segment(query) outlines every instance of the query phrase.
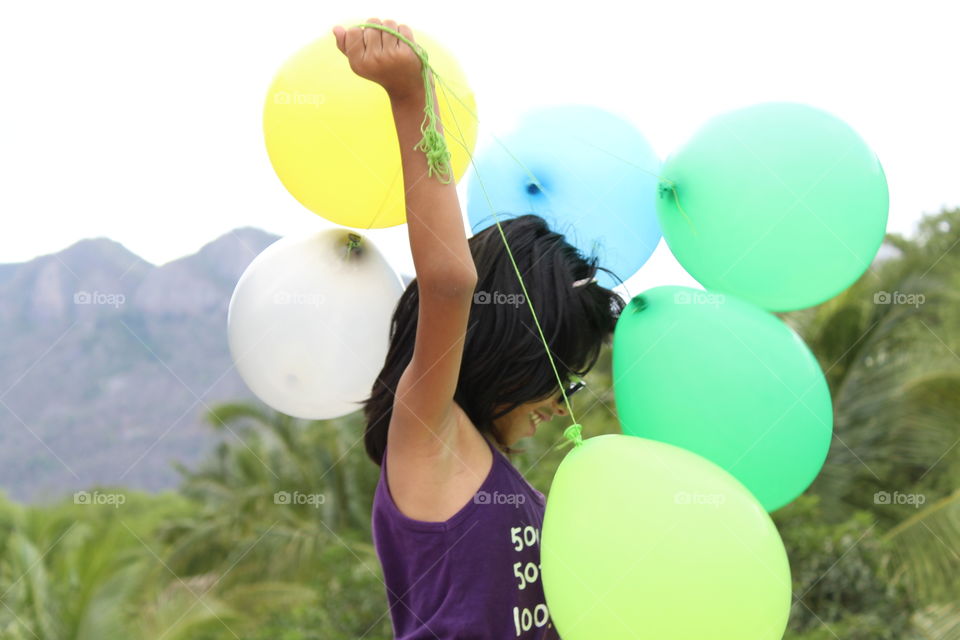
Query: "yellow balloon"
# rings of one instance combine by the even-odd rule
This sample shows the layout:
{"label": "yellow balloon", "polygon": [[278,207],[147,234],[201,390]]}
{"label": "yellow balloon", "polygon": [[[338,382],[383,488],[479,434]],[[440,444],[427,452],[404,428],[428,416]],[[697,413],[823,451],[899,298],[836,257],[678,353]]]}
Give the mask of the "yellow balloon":
{"label": "yellow balloon", "polygon": [[[401,159],[391,106],[385,90],[378,84],[356,75],[330,33],[298,51],[282,65],[267,92],[263,123],[265,140],[270,162],[284,186],[306,208],[336,224],[362,229],[392,227],[406,222]],[[424,33],[414,31],[414,41],[426,49],[429,63],[440,77],[434,79],[440,116],[454,178],[458,181],[465,171],[476,141],[477,122],[474,96],[459,65],[450,54]],[[367,21],[363,19],[340,23],[345,29]]]}

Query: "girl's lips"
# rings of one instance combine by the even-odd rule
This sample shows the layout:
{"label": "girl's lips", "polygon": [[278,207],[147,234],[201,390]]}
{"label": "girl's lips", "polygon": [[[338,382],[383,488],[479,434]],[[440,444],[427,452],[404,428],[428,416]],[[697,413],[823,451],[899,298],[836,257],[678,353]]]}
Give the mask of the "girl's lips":
{"label": "girl's lips", "polygon": [[548,419],[542,412],[537,411],[533,413],[536,417],[531,416],[529,420],[531,427],[529,434],[531,436],[535,435],[536,429],[539,423],[548,421]]}

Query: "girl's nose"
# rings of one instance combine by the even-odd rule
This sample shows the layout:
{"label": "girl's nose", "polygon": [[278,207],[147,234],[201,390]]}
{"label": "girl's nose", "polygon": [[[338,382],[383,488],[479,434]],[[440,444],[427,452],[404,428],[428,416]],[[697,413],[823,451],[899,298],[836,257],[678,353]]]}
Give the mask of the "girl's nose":
{"label": "girl's nose", "polygon": [[566,408],[562,398],[559,398],[554,401],[554,404],[552,410],[555,415],[562,416],[566,416],[567,414]]}

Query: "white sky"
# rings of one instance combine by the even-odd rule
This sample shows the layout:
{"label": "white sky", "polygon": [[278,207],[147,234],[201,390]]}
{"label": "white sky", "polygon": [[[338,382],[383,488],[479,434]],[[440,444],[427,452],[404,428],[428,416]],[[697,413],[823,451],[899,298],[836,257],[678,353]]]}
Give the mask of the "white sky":
{"label": "white sky", "polygon": [[[232,228],[251,225],[282,235],[318,229],[327,223],[298,204],[284,189],[271,168],[263,143],[261,120],[264,95],[274,73],[288,56],[338,23],[374,16],[406,23],[443,43],[463,65],[477,98],[482,143],[488,133],[502,134],[508,120],[529,107],[565,101],[587,101],[630,118],[663,159],[703,122],[723,111],[760,102],[789,99],[828,110],[852,125],[880,157],[889,183],[891,202],[888,230],[910,233],[922,213],[960,205],[960,93],[956,11],[948,2],[826,2],[669,1],[632,4],[598,0],[568,5],[554,2],[412,2],[408,0],[338,2],[330,0],[91,2],[5,2],[0,10],[0,160],[1,262],[16,262],[61,249],[84,237],[109,236],[156,265],[185,255]],[[655,284],[694,284],[662,246],[630,285],[633,294]],[[371,234],[401,271],[412,273],[405,225]]]}

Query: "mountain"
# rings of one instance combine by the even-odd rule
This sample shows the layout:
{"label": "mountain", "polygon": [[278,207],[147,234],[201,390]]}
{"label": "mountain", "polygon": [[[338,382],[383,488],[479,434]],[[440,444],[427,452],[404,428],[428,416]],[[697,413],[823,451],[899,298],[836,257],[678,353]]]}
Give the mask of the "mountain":
{"label": "mountain", "polygon": [[254,398],[232,366],[226,335],[226,313],[234,286],[251,260],[279,237],[254,228],[240,228],[219,237],[195,254],[155,267],[107,237],[82,240],[64,250],[23,263],[0,265],[0,487],[17,500],[38,501],[99,484],[117,484],[154,491],[173,486],[178,478],[170,463],[175,460],[190,466],[204,455],[216,438],[202,422],[203,412],[220,402]]}

